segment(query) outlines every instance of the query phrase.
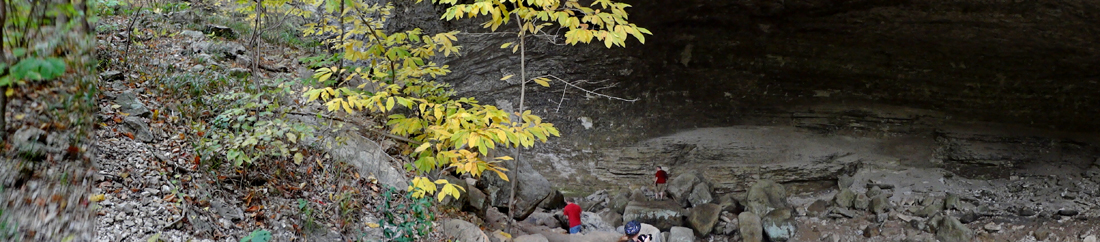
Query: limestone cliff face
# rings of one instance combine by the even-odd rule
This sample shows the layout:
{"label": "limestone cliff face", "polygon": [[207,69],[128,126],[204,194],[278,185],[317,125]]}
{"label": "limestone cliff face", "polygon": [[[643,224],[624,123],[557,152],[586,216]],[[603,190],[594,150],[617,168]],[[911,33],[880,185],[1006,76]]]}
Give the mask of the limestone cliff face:
{"label": "limestone cliff face", "polygon": [[[749,123],[762,117],[812,105],[833,104],[852,106],[879,104],[939,111],[952,120],[994,121],[1065,130],[1097,130],[1093,122],[1100,110],[1100,54],[1100,0],[1029,1],[933,0],[929,1],[761,0],[735,1],[688,0],[632,0],[631,19],[655,33],[644,45],[633,42],[625,49],[606,49],[601,46],[564,46],[552,44],[553,39],[532,37],[528,58],[529,75],[553,74],[569,80],[604,81],[582,85],[591,89],[615,85],[602,91],[621,97],[640,99],[632,104],[587,96],[573,88],[562,91],[565,85],[529,88],[528,106],[562,128],[565,144],[604,146],[629,143],[688,128]],[[476,96],[491,104],[501,100],[517,102],[517,83],[498,81],[501,76],[518,72],[519,57],[497,47],[514,39],[514,34],[463,34],[464,56],[445,60],[455,72],[447,77],[463,94]],[[439,22],[436,17],[441,9],[422,4],[407,4],[414,24],[430,30],[457,29],[472,32],[487,32],[476,26],[480,21]],[[592,130],[581,125],[581,116],[593,121]]]}

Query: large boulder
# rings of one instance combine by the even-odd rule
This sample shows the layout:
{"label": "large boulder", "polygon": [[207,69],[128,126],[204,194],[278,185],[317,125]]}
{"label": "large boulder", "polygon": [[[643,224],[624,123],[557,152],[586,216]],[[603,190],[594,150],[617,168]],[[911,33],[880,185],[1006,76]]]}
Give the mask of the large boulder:
{"label": "large boulder", "polygon": [[702,204],[706,204],[714,201],[711,188],[707,183],[703,182],[696,185],[692,190],[687,199],[691,206],[698,206]]}
{"label": "large boulder", "polygon": [[697,236],[701,237],[705,237],[706,235],[711,233],[717,223],[720,219],[721,207],[715,204],[709,203],[699,205],[691,209],[691,213],[687,218],[687,222],[690,227],[693,228]]}
{"label": "large boulder", "polygon": [[792,215],[792,210],[788,208],[780,208],[771,211],[760,220],[763,228],[764,233],[769,239],[769,241],[778,242],[787,241],[794,236],[797,231],[797,227]]}
{"label": "large boulder", "polygon": [[915,207],[917,206],[911,207],[913,214],[923,217],[928,217],[932,215],[936,214],[944,210],[944,200],[939,198],[925,198],[922,202],[923,207]]}
{"label": "large boulder", "polygon": [[852,208],[853,204],[856,197],[856,193],[851,190],[846,188],[842,188],[834,197],[834,201],[837,206],[843,208]]}
{"label": "large boulder", "polygon": [[738,216],[739,228],[742,238],[744,242],[763,242],[764,235],[760,217],[751,212],[747,211],[743,212]]}
{"label": "large boulder", "polygon": [[663,230],[667,230],[675,226],[682,226],[684,213],[680,206],[676,202],[667,200],[662,200],[658,201],[630,201],[624,211],[623,220],[626,221],[636,220],[640,222],[650,224]]}
{"label": "large boulder", "polygon": [[522,222],[538,226],[544,226],[550,228],[564,228],[564,227],[560,220],[554,214],[542,212],[535,212],[530,215],[524,220]]}
{"label": "large boulder", "polygon": [[631,201],[631,197],[632,193],[628,190],[624,190],[614,195],[610,200],[608,206],[612,211],[620,214],[624,212],[626,205]]}
{"label": "large boulder", "polygon": [[564,195],[560,191],[554,190],[550,197],[549,197],[539,204],[539,208],[549,210],[562,209],[567,204],[564,200]]}
{"label": "large boulder", "polygon": [[[462,179],[448,175],[443,178],[453,185],[461,187],[459,194],[460,195],[458,199],[456,199],[452,196],[446,196],[439,204],[446,208],[458,209],[462,209],[469,204],[468,201],[471,198],[467,195],[471,189],[467,186],[467,182],[463,179]],[[439,201],[434,199],[433,199],[433,201]]]}
{"label": "large boulder", "polygon": [[734,214],[738,214],[744,210],[744,208],[740,201],[732,194],[725,194],[719,198],[719,202],[718,204],[722,209],[722,211],[729,212]]}
{"label": "large boulder", "polygon": [[687,198],[694,189],[695,185],[704,182],[701,178],[691,173],[687,173],[685,174],[681,174],[671,179],[667,184],[668,196],[676,200],[682,207],[686,207],[688,204]]}
{"label": "large boulder", "polygon": [[653,241],[651,242],[663,242],[667,241],[662,235],[661,230],[657,227],[650,224],[644,223],[641,224],[640,234],[649,234],[653,236]]}
{"label": "large boulder", "polygon": [[[517,220],[522,220],[534,211],[542,201],[553,195],[554,190],[543,176],[531,167],[530,164],[524,161],[515,161],[519,167],[512,167],[516,174],[509,178],[517,182],[516,186],[517,190],[515,194],[516,203],[513,218]],[[505,181],[495,174],[488,174],[481,177],[479,184],[484,184],[486,193],[492,206],[507,209],[509,206],[508,202],[511,194],[512,185],[510,181]]]}
{"label": "large boulder", "polygon": [[581,220],[582,226],[582,231],[586,232],[597,231],[601,231],[610,232],[615,230],[615,227],[603,220],[602,216],[596,213],[585,211],[587,212],[582,212]]}
{"label": "large boulder", "polygon": [[682,227],[672,227],[669,232],[668,242],[695,242],[695,236],[690,228]]}
{"label": "large boulder", "polygon": [[607,210],[604,211],[599,213],[600,217],[602,218],[604,222],[609,223],[607,224],[611,226],[614,227],[622,226],[623,224],[623,218],[621,214],[613,211]]}
{"label": "large boulder", "polygon": [[486,194],[482,191],[476,187],[470,186],[467,192],[468,199],[467,197],[468,208],[480,217],[484,217],[487,208],[492,207],[488,198]]}
{"label": "large boulder", "polygon": [[577,199],[577,203],[583,210],[592,211],[597,211],[601,210],[606,207],[609,202],[609,193],[605,190],[599,190],[585,197]]}
{"label": "large boulder", "polygon": [[937,226],[936,227],[935,238],[944,242],[965,242],[972,241],[974,235],[973,231],[968,228],[958,220],[952,216],[942,216],[942,219],[936,219]]}
{"label": "large boulder", "polygon": [[787,200],[787,194],[784,187],[782,185],[770,180],[760,180],[751,187],[748,193],[746,205],[746,210],[751,212],[754,214],[766,214],[772,210],[780,208],[789,208],[790,206]]}
{"label": "large boulder", "polygon": [[455,241],[478,242],[488,242],[490,241],[488,237],[484,232],[480,230],[478,226],[466,221],[455,219],[450,219],[444,222],[444,235],[449,238],[453,238]]}
{"label": "large boulder", "polygon": [[890,210],[889,194],[879,194],[871,199],[869,206],[870,211],[876,214],[883,214]]}

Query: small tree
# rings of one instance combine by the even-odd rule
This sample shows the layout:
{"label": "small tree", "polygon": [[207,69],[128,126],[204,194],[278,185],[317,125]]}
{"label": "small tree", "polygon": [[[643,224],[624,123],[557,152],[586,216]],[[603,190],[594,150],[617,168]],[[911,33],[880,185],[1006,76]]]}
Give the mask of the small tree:
{"label": "small tree", "polygon": [[[494,31],[511,20],[515,21],[517,28],[518,45],[513,42],[504,43],[500,48],[512,48],[513,53],[518,52],[521,56],[520,73],[521,83],[519,107],[519,113],[529,113],[524,107],[526,83],[532,81],[544,86],[550,86],[548,77],[539,77],[528,80],[526,73],[526,36],[542,33],[542,29],[556,25],[567,30],[564,35],[566,44],[589,43],[594,39],[602,41],[607,49],[616,46],[625,47],[627,39],[632,36],[644,44],[646,34],[653,34],[648,30],[629,22],[626,10],[631,5],[607,0],[595,0],[587,7],[575,0],[480,0],[467,4],[458,4],[458,0],[434,0],[432,2],[451,5],[441,17],[446,20],[460,19],[464,17],[470,18],[483,15],[492,17],[482,25]],[[509,218],[513,216],[515,198],[516,182],[512,181],[510,200]],[[517,166],[513,165],[513,176],[515,176]],[[510,75],[501,80],[509,79]]]}
{"label": "small tree", "polygon": [[[448,195],[457,198],[462,187],[449,183],[444,179],[431,180],[426,177],[431,172],[451,169],[477,177],[488,171],[495,172],[506,180],[505,169],[497,164],[511,157],[482,158],[491,150],[499,146],[514,147],[531,147],[537,140],[545,142],[549,136],[560,135],[551,123],[543,123],[541,118],[528,112],[518,114],[519,120],[513,120],[508,113],[490,105],[482,105],[474,98],[454,98],[449,85],[433,81],[439,76],[449,73],[448,66],[427,61],[440,53],[446,56],[458,54],[459,46],[453,45],[457,31],[428,35],[417,29],[389,34],[381,28],[393,9],[391,5],[369,4],[357,1],[341,1],[343,11],[332,11],[338,8],[329,4],[328,12],[336,12],[318,24],[309,24],[304,31],[306,35],[340,34],[336,38],[325,41],[335,49],[344,51],[344,59],[353,64],[320,68],[315,71],[314,78],[325,85],[305,91],[308,101],[323,100],[328,111],[352,114],[364,110],[386,114],[391,133],[409,137],[420,144],[410,154],[416,161],[406,164],[406,169],[418,173],[409,189],[416,197],[434,194],[441,200]],[[347,29],[329,24],[334,22],[346,24]],[[365,66],[353,67],[356,62]],[[402,108],[400,113],[393,110]]]}

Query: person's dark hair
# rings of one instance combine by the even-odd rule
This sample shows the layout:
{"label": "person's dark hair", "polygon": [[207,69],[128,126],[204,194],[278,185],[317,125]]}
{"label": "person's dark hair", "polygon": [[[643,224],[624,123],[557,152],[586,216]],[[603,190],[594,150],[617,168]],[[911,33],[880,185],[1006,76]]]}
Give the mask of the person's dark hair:
{"label": "person's dark hair", "polygon": [[624,231],[627,235],[631,236],[636,235],[640,232],[640,224],[637,220],[633,220],[624,225]]}
{"label": "person's dark hair", "polygon": [[575,198],[571,197],[567,197],[566,196],[565,201],[571,203],[575,203]]}
{"label": "person's dark hair", "polygon": [[663,169],[661,166],[657,166],[658,169]]}

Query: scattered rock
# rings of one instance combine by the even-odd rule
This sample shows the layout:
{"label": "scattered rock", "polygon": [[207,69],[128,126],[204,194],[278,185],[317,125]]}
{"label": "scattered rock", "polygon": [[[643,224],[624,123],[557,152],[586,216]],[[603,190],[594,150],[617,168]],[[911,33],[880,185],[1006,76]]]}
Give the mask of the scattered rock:
{"label": "scattered rock", "polygon": [[211,25],[213,24],[204,26],[203,32],[207,34],[212,34],[216,37],[220,37],[228,39],[236,39],[240,36],[236,31],[231,28],[225,26],[217,25]]}
{"label": "scattered rock", "polygon": [[761,218],[751,212],[747,211],[741,213],[738,217],[740,233],[744,242],[760,242],[764,241],[763,236],[763,228],[761,222]]}
{"label": "scattered rock", "polygon": [[1002,230],[1002,226],[999,224],[992,222],[990,222],[983,226],[983,230],[984,229],[989,232],[993,233],[998,232]]}
{"label": "scattered rock", "polygon": [[1033,216],[1038,214],[1037,210],[1033,208],[1025,206],[1021,206],[1019,207],[1015,207],[1009,210],[1020,216],[1028,217],[1029,216]]}
{"label": "scattered rock", "polygon": [[153,141],[154,137],[150,130],[148,125],[145,121],[140,118],[132,116],[127,116],[124,120],[125,125],[132,131],[132,135],[134,136],[135,140],[148,143]]}
{"label": "scattered rock", "polygon": [[444,235],[457,240],[455,241],[480,242],[490,242],[489,238],[485,233],[481,231],[479,227],[469,222],[457,219],[450,219],[444,222]]}
{"label": "scattered rock", "polygon": [[955,218],[950,216],[947,216],[940,219],[934,236],[941,241],[946,242],[971,242],[973,237],[973,232]]}
{"label": "scattered rock", "polygon": [[841,189],[850,189],[851,185],[854,183],[854,179],[850,176],[846,175],[840,175],[837,177],[838,187]]}
{"label": "scattered rock", "polygon": [[944,210],[944,203],[943,199],[935,198],[926,198],[922,203],[925,207],[921,207],[913,214],[923,217],[928,217],[934,214]]}
{"label": "scattered rock", "polygon": [[691,213],[687,218],[688,225],[696,231],[699,237],[703,237],[711,233],[714,227],[719,220],[719,216],[721,212],[719,205],[707,203],[699,205],[691,209]]}
{"label": "scattered rock", "polygon": [[99,77],[100,75],[102,81],[112,81],[121,80],[125,77],[124,76],[122,72],[118,71],[110,70],[112,71],[106,71],[99,74]]}
{"label": "scattered rock", "polygon": [[1050,236],[1051,232],[1048,230],[1044,228],[1040,228],[1032,233],[1036,240],[1039,241],[1045,241]]}
{"label": "scattered rock", "polygon": [[787,194],[785,189],[782,185],[770,180],[761,180],[757,182],[750,188],[748,193],[746,209],[754,214],[766,214],[772,210],[780,208],[789,208],[790,206],[787,201]]}
{"label": "scattered rock", "polygon": [[860,210],[867,210],[869,206],[870,200],[866,195],[862,194],[858,194],[855,199],[852,203],[852,207],[855,209]]}
{"label": "scattered rock", "polygon": [[733,194],[727,194],[722,196],[719,200],[719,204],[722,209],[722,211],[731,213],[738,214],[744,210],[741,204],[737,198],[735,198]]}
{"label": "scattered rock", "polygon": [[643,201],[645,202],[633,201],[629,202],[623,213],[623,220],[626,221],[636,220],[643,223],[650,224],[660,229],[665,230],[675,226],[683,226],[683,212],[679,204],[674,201],[668,200],[660,200],[658,201]]}
{"label": "scattered rock", "polygon": [[228,59],[235,60],[243,57],[247,53],[247,49],[242,45],[236,42],[226,42],[224,43],[219,43],[211,45],[206,49],[205,53],[210,54],[217,58],[222,59]]}
{"label": "scattered rock", "polygon": [[149,109],[145,105],[145,104],[138,100],[136,95],[130,91],[126,91],[119,95],[115,100],[116,104],[120,106],[121,112],[127,113],[131,115],[143,117],[147,117],[151,114]]}
{"label": "scattered rock", "polygon": [[1097,238],[1095,235],[1088,235],[1087,237],[1086,235],[1082,241],[1083,242],[1097,242],[1098,239]]}
{"label": "scattered rock", "polygon": [[692,229],[684,227],[680,227],[672,227],[669,231],[668,240],[665,241],[672,242],[695,242],[695,236],[693,233]]}
{"label": "scattered rock", "polygon": [[671,179],[667,184],[668,195],[681,205],[681,207],[685,207],[689,204],[687,198],[694,189],[695,185],[703,182],[701,178],[691,173],[687,173],[685,174],[681,174]]}
{"label": "scattered rock", "polygon": [[249,69],[243,68],[232,68],[228,70],[229,77],[230,76],[238,78],[244,78],[251,75],[252,73],[253,72]]}
{"label": "scattered rock", "polygon": [[856,215],[856,213],[846,208],[838,207],[832,207],[829,212],[828,217],[833,218],[854,218]]}
{"label": "scattered rock", "polygon": [[890,210],[891,205],[889,199],[889,194],[881,194],[872,198],[869,204],[869,208],[873,213],[878,214],[884,214],[885,212]]}
{"label": "scattered rock", "polygon": [[845,208],[851,208],[855,199],[856,195],[854,192],[848,189],[841,189],[841,191],[836,194],[834,198],[835,203],[838,207]]}
{"label": "scattered rock", "polygon": [[779,208],[781,209],[776,209],[770,212],[761,219],[762,229],[769,239],[769,241],[778,242],[786,241],[793,237],[797,231],[797,227],[792,215],[792,210],[788,208]]}
{"label": "scattered rock", "polygon": [[947,193],[944,204],[946,210],[957,209],[960,202],[960,200],[959,196],[953,193]]}
{"label": "scattered rock", "polygon": [[190,37],[191,39],[200,41],[205,39],[206,35],[201,32],[192,30],[183,30],[185,31],[181,31],[179,35],[187,37]]}
{"label": "scattered rock", "polygon": [[1063,216],[1074,216],[1079,214],[1079,211],[1075,210],[1077,209],[1068,208],[1065,208],[1058,210],[1057,214]]}
{"label": "scattered rock", "polygon": [[980,217],[978,214],[972,211],[968,211],[959,215],[959,221],[965,224],[968,224],[973,222],[979,219]]}
{"label": "scattered rock", "polygon": [[866,184],[866,186],[867,188],[878,187],[881,189],[893,189],[895,186],[892,184],[878,183],[873,182]]}
{"label": "scattered rock", "polygon": [[695,185],[691,193],[688,197],[688,202],[693,206],[697,206],[709,203],[714,200],[712,194],[711,188],[706,182]]}
{"label": "scattered rock", "polygon": [[807,208],[807,214],[811,216],[815,216],[820,217],[824,216],[826,211],[827,211],[829,204],[829,202],[824,200],[817,200],[809,205]]}
{"label": "scattered rock", "polygon": [[12,135],[12,143],[15,149],[19,151],[26,158],[30,160],[39,160],[45,158],[44,156],[47,151],[47,147],[46,143],[48,136],[46,131],[33,127],[22,127]]}
{"label": "scattered rock", "polygon": [[873,198],[879,195],[884,193],[884,190],[876,186],[871,188],[866,192],[867,197]]}
{"label": "scattered rock", "polygon": [[740,222],[738,218],[734,217],[730,221],[726,223],[724,228],[723,229],[723,234],[732,235],[739,230],[739,228]]}
{"label": "scattered rock", "polygon": [[879,226],[873,225],[868,225],[863,231],[863,236],[867,238],[870,238],[878,236],[881,234]]}

